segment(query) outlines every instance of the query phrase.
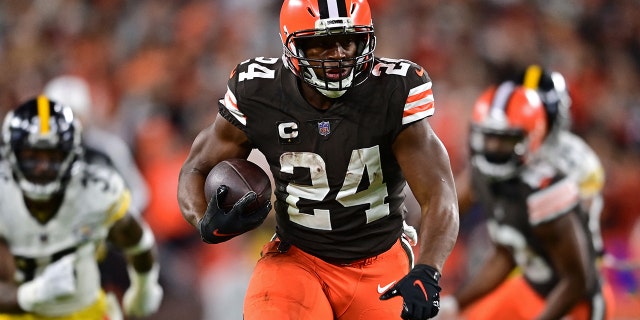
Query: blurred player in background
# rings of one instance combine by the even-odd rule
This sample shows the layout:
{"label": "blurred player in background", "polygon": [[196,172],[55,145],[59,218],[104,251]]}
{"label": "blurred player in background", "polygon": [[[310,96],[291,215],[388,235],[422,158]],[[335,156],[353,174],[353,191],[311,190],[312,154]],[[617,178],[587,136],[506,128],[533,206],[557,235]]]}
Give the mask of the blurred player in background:
{"label": "blurred player in background", "polygon": [[559,319],[567,316],[571,319],[609,319],[613,312],[612,295],[604,280],[599,263],[603,248],[599,225],[604,179],[604,173],[597,155],[584,141],[569,131],[570,123],[569,109],[571,103],[564,79],[559,73],[546,71],[533,64],[518,78],[489,88],[479,98],[474,106],[469,140],[471,152],[471,189],[460,196],[461,201],[479,201],[486,215],[490,238],[494,246],[486,261],[453,295],[442,297],[442,318],[456,318],[462,310],[466,319]]}
{"label": "blurred player in background", "polygon": [[[364,0],[288,0],[283,3],[280,16],[281,38],[285,53],[283,58],[257,58],[242,62],[233,70],[224,99],[220,100],[219,115],[211,126],[203,130],[196,139],[180,174],[178,196],[184,218],[199,230],[204,242],[219,243],[257,227],[271,210],[270,204],[253,212],[245,212],[244,208],[256,195],[249,193],[228,213],[217,206],[227,191],[223,188],[211,199],[205,199],[203,192],[204,181],[210,169],[225,158],[246,158],[254,147],[265,155],[275,181],[276,237],[265,246],[248,288],[244,306],[244,319],[398,319],[428,319],[438,313],[441,270],[457,238],[458,226],[457,200],[448,154],[426,119],[434,113],[432,82],[424,68],[410,61],[374,57],[375,39],[369,4]],[[419,255],[414,266],[412,249],[403,241],[404,187],[408,182],[421,209]]]}
{"label": "blurred player in background", "polygon": [[[149,204],[150,191],[146,181],[139,169],[129,146],[124,140],[117,135],[101,128],[96,123],[95,116],[92,112],[94,105],[89,84],[86,80],[78,76],[66,74],[55,77],[45,84],[43,92],[48,98],[59,103],[69,106],[82,126],[82,133],[81,142],[84,148],[84,158],[87,162],[94,163],[98,162],[112,166],[119,172],[131,194],[131,201],[130,210],[131,214],[142,217]],[[99,263],[102,285],[109,293],[120,296],[128,284],[125,270],[126,264],[125,259],[119,251],[111,246],[107,246],[105,255]]]}
{"label": "blurred player in background", "polygon": [[0,163],[0,277],[0,319],[102,319],[118,319],[122,317],[119,306],[108,300],[100,286],[100,275],[96,259],[100,247],[107,241],[121,249],[127,257],[131,284],[124,295],[123,306],[125,315],[146,316],[155,312],[161,303],[163,291],[157,282],[159,267],[154,256],[155,238],[144,221],[129,212],[130,194],[121,176],[112,167],[86,161],[81,139],[81,127],[70,108],[41,95],[24,103],[7,115],[2,127],[3,159]]}
{"label": "blurred player in background", "polygon": [[130,148],[122,138],[95,125],[91,113],[93,102],[89,85],[83,78],[71,75],[61,75],[50,80],[44,87],[43,92],[50,99],[69,106],[83,127],[82,136],[82,143],[85,148],[85,154],[89,152],[96,157],[105,154],[106,160],[115,167],[124,179],[127,186],[131,192],[132,199],[131,208],[141,213],[147,208],[149,201],[149,189],[146,182],[139,170]]}

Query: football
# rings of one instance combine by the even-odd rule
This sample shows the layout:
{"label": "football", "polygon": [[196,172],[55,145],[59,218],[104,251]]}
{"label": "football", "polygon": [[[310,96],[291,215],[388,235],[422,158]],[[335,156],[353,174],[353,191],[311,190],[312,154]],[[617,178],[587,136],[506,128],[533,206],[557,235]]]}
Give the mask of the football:
{"label": "football", "polygon": [[254,191],[257,196],[256,202],[248,207],[250,211],[260,208],[266,201],[270,200],[272,191],[271,183],[268,175],[260,166],[248,160],[242,159],[228,159],[219,163],[211,169],[206,179],[204,189],[206,199],[209,201],[220,185],[226,185],[229,189],[227,194],[222,203],[219,204],[220,208],[226,211],[230,210],[237,201],[244,196],[247,192]]}

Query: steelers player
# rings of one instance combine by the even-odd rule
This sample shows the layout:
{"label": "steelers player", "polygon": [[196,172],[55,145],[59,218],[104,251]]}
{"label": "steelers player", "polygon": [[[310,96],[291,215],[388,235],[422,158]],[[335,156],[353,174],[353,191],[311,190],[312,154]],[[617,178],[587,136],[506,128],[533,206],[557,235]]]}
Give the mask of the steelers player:
{"label": "steelers player", "polygon": [[506,81],[485,90],[474,105],[469,139],[473,197],[479,202],[485,214],[492,247],[485,261],[461,288],[457,289],[453,295],[442,297],[442,319],[457,319],[460,312],[465,319],[610,319],[613,313],[612,292],[605,282],[598,262],[602,252],[602,243],[599,232],[599,198],[604,182],[603,170],[596,154],[579,138],[568,131],[568,96],[563,78],[559,74],[549,73],[536,66],[530,66],[520,81]]}
{"label": "steelers player", "polygon": [[[242,62],[232,71],[225,96],[219,101],[219,116],[195,140],[180,173],[178,199],[184,218],[198,230],[205,242],[218,243],[256,227],[256,217],[265,218],[271,209],[269,202],[254,212],[244,210],[256,195],[249,193],[229,212],[222,211],[217,205],[229,190],[223,186],[211,200],[204,197],[203,183],[209,170],[220,161],[230,158],[246,158],[254,148],[265,155],[275,182],[275,213],[277,224],[274,239],[265,245],[250,282],[244,304],[244,318],[248,320],[295,319],[398,319],[428,319],[438,314],[441,270],[456,241],[459,223],[456,194],[448,154],[426,118],[435,113],[432,82],[424,68],[408,60],[373,57],[376,42],[369,3],[365,0],[285,0],[280,12],[280,32],[284,53],[282,57],[260,57]],[[419,248],[414,262],[411,248],[402,239],[405,208],[403,189],[407,182],[420,205]]]}
{"label": "steelers player", "polygon": [[122,305],[126,315],[145,316],[154,313],[159,307],[163,294],[158,282],[159,267],[154,256],[155,243],[153,234],[144,221],[129,214],[130,194],[121,177],[112,167],[84,161],[81,143],[81,128],[69,107],[55,102],[42,95],[24,103],[7,114],[2,127],[3,154],[0,163],[0,319],[23,320],[58,319],[117,319],[122,316],[117,305],[109,304],[100,285],[100,276],[96,259],[100,248],[107,240],[127,255],[131,284],[124,294]]}

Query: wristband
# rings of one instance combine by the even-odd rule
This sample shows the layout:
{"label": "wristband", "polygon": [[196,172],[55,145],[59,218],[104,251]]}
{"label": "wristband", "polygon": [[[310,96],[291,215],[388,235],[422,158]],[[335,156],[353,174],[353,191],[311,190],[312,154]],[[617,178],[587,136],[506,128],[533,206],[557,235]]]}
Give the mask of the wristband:
{"label": "wristband", "polygon": [[131,284],[131,287],[140,290],[144,290],[147,286],[152,285],[158,283],[159,275],[159,267],[158,263],[154,263],[152,267],[149,271],[145,272],[139,272],[135,270],[131,265],[127,268]]}
{"label": "wristband", "polygon": [[457,300],[454,296],[449,295],[441,297],[440,302],[440,313],[445,314],[458,314],[459,312],[459,304]]}

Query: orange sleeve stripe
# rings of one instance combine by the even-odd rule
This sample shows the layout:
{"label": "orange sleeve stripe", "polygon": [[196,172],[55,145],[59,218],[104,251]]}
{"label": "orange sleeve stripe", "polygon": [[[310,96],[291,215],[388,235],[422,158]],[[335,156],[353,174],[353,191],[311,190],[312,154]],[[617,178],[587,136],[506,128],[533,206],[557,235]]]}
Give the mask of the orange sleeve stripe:
{"label": "orange sleeve stripe", "polygon": [[232,92],[228,89],[225,94],[224,99],[224,103],[227,108],[232,108],[237,110],[238,109],[237,104],[235,97]]}
{"label": "orange sleeve stripe", "polygon": [[420,120],[427,117],[432,116],[434,113],[435,108],[433,106],[433,102],[420,108],[415,108],[410,110],[406,110],[403,114],[402,121],[402,125],[406,125]]}
{"label": "orange sleeve stripe", "polygon": [[419,105],[410,109],[404,111],[403,113],[403,117],[405,117],[413,115],[422,112],[427,111],[434,108],[434,103],[435,102],[431,101],[425,104]]}
{"label": "orange sleeve stripe", "polygon": [[433,94],[432,90],[430,87],[428,90],[419,92],[415,94],[411,95],[407,98],[406,103],[411,103],[425,98]]}
{"label": "orange sleeve stripe", "polygon": [[225,94],[224,99],[220,101],[230,112],[238,121],[244,125],[246,125],[246,117],[239,109],[237,105],[237,101],[232,91],[228,88]]}
{"label": "orange sleeve stripe", "polygon": [[408,96],[404,107],[403,116],[403,125],[430,116],[434,113],[434,100],[432,88],[432,82],[427,82],[409,90]]}

